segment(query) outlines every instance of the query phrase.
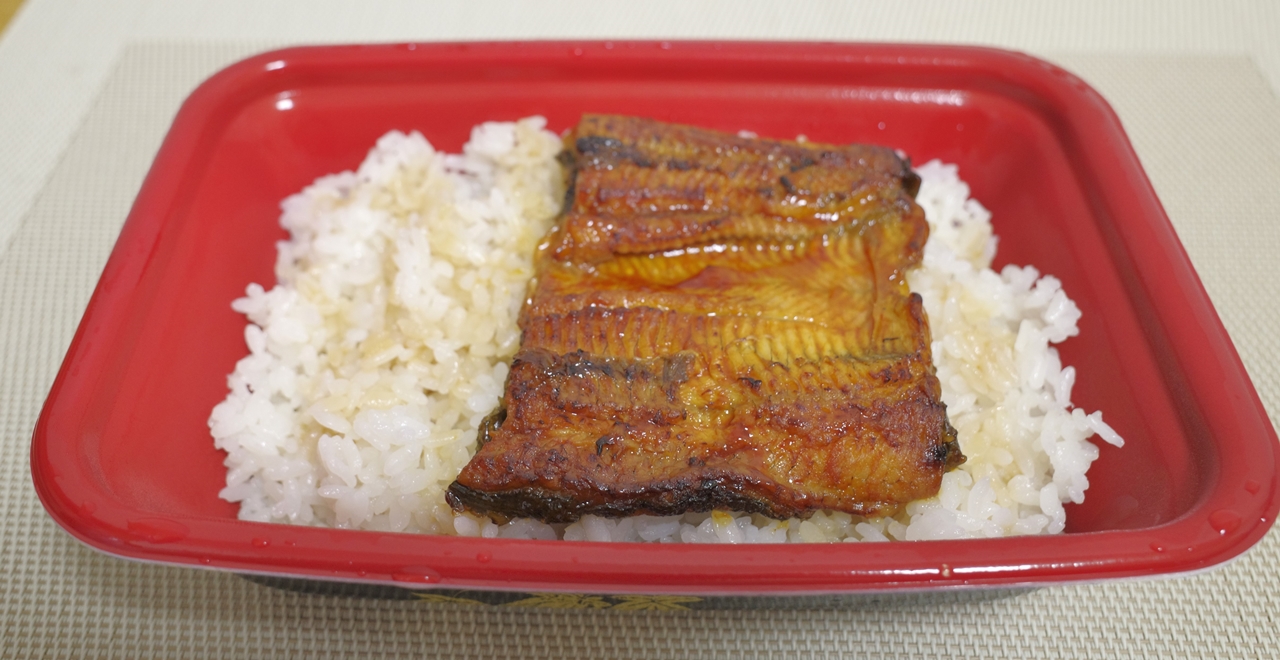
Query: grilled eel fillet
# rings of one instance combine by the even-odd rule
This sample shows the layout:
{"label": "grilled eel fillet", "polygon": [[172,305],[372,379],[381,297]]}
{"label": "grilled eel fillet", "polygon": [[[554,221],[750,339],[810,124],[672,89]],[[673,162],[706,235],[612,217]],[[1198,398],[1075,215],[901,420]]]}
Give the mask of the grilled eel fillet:
{"label": "grilled eel fillet", "polygon": [[905,502],[937,494],[942,474],[964,461],[946,414],[931,359],[929,331],[919,296],[909,292],[903,273],[920,261],[929,228],[913,199],[920,181],[893,151],[884,148],[745,139],[713,131],[628,117],[588,115],[565,141],[571,176],[565,211],[538,254],[536,281],[521,313],[522,343],[510,370],[502,408],[485,422],[477,453],[446,492],[453,508],[566,523],[588,513],[605,516],[666,515],[723,508],[783,519],[825,509],[867,515],[890,513]]}

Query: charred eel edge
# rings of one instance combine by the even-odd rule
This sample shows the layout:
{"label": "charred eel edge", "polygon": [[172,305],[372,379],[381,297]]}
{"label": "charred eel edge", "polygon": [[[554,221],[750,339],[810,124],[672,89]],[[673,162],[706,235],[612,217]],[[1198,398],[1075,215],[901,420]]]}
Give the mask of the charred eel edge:
{"label": "charred eel edge", "polygon": [[[752,496],[745,488],[750,482],[737,475],[705,475],[694,480],[701,482],[695,489],[684,483],[652,484],[639,493],[598,493],[600,501],[578,501],[566,492],[533,486],[517,488],[500,492],[486,492],[475,490],[455,481],[446,490],[446,500],[455,512],[469,511],[481,514],[492,513],[519,518],[533,518],[548,523],[571,523],[588,514],[611,518],[618,518],[636,515],[666,516],[722,510],[750,514],[761,514],[772,519],[783,520],[798,517],[804,518],[826,508],[821,506],[809,508],[780,507],[774,502]],[[893,512],[898,505],[882,503],[867,503],[861,515],[880,515]]]}

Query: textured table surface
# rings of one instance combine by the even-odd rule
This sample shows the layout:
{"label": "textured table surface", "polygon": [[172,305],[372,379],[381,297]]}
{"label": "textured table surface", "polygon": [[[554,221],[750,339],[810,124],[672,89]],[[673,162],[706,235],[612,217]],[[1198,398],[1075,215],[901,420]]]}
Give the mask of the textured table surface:
{"label": "textured table surface", "polygon": [[[66,115],[55,122],[20,117],[4,85],[22,83],[12,62],[33,52],[31,27],[52,2],[31,1],[0,45],[0,120],[0,176],[8,226],[0,239],[0,644],[5,657],[271,657],[277,655],[406,655],[594,657],[838,655],[848,653],[929,657],[1268,657],[1280,654],[1280,536],[1274,531],[1244,558],[1207,574],[1179,579],[1058,587],[991,598],[960,594],[852,601],[839,606],[780,609],[732,608],[691,612],[503,608],[292,593],[260,586],[233,575],[130,563],[97,554],[74,541],[48,518],[35,497],[27,467],[30,436],[37,414],[121,223],[178,103],[203,77],[230,62],[280,41],[276,36],[214,28],[178,41],[158,42],[136,19],[111,46],[93,42],[107,60],[89,94],[52,89]],[[1207,19],[1209,36],[1186,34],[1183,46],[1159,47],[1169,26],[1130,26],[1142,48],[1111,47],[1111,33],[1086,34],[1064,13],[1060,23],[1077,37],[1045,37],[1061,50],[1036,50],[1097,86],[1116,109],[1273,418],[1280,407],[1280,375],[1273,362],[1280,311],[1280,280],[1274,258],[1280,242],[1280,111],[1270,51],[1251,50],[1243,31],[1240,49],[1204,47],[1222,26]],[[721,36],[836,37],[812,16],[769,33],[753,13],[746,28]],[[457,32],[459,37],[527,36],[500,20],[495,32]],[[355,22],[350,40],[375,38],[368,26]],[[1026,30],[1050,34],[1042,20],[1022,17]],[[47,132],[44,149],[17,130]],[[881,19],[884,38],[906,38]],[[13,149],[29,149],[24,167]],[[590,36],[587,28],[554,35]],[[459,24],[458,11],[441,18]],[[306,40],[337,39],[328,32]],[[286,31],[288,42],[307,36]],[[271,41],[227,41],[238,36]],[[51,87],[66,83],[53,73]]]}

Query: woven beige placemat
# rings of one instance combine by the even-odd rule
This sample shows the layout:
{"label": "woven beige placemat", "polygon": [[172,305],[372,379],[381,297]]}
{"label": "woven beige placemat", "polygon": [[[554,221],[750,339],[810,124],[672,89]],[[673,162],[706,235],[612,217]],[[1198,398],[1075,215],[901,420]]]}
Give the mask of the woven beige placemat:
{"label": "woven beige placemat", "polygon": [[[630,657],[689,656],[730,658],[859,655],[918,657],[1268,657],[1280,654],[1280,536],[1274,532],[1244,558],[1209,574],[1174,580],[1059,587],[998,597],[958,594],[852,601],[839,606],[780,609],[731,608],[690,612],[502,608],[303,594],[271,589],[228,574],[136,564],[107,557],[81,546],[53,523],[37,502],[28,470],[29,438],[41,404],[124,217],[177,105],[200,78],[257,48],[251,45],[140,44],[127,48],[94,107],[0,261],[0,649],[7,657],[238,657],[313,656]],[[1250,62],[1241,58],[1060,56],[1055,59],[1098,87],[1116,107],[1273,417],[1280,404],[1280,375],[1270,357],[1278,353],[1272,329],[1280,325],[1280,288],[1275,260],[1280,236],[1280,105]]]}

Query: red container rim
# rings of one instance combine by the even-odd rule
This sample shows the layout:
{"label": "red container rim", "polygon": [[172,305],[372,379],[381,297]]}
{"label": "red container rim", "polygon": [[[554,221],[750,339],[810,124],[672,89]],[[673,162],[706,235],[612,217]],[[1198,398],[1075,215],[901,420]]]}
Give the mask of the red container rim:
{"label": "red container rim", "polygon": [[[251,573],[426,587],[498,590],[689,594],[808,594],[1056,583],[1186,574],[1209,568],[1239,556],[1266,535],[1280,507],[1276,434],[1239,358],[1141,166],[1115,113],[1101,96],[1075,76],[1051,64],[1020,53],[977,47],[886,44],[707,42],[541,42],[435,43],[301,47],[264,53],[229,66],[200,85],[182,106],[140,191],[51,390],[34,433],[31,458],[33,482],[47,512],[74,537],[100,551],[129,559]],[[691,63],[703,68],[724,62],[775,67],[849,67],[888,84],[926,72],[955,71],[1046,115],[1082,168],[1097,202],[1127,220],[1113,229],[1130,257],[1144,264],[1127,284],[1152,306],[1147,317],[1167,321],[1152,336],[1164,346],[1168,369],[1199,405],[1203,427],[1217,451],[1216,480],[1185,515],[1149,528],[1005,539],[821,545],[745,546],[661,545],[462,538],[283,526],[201,517],[174,519],[121,500],[104,485],[94,461],[95,431],[74,413],[99,393],[91,375],[128,319],[122,311],[147,265],[149,251],[168,218],[182,210],[184,182],[192,174],[195,155],[215,137],[230,106],[283,85],[322,80],[336,74],[374,79],[405,67],[441,70],[457,64],[564,70],[569,75],[590,75],[604,69],[638,72],[654,61]]]}

